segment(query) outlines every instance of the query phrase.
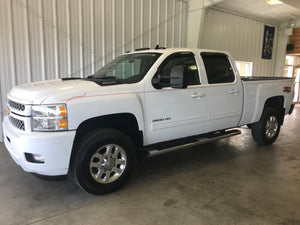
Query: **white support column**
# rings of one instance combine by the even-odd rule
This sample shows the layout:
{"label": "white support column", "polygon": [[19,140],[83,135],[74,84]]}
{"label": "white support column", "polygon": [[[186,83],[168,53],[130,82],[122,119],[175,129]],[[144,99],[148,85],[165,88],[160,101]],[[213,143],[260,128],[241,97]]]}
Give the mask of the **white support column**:
{"label": "white support column", "polygon": [[190,0],[189,3],[188,9],[187,34],[187,41],[186,46],[190,48],[196,48],[198,47],[198,43],[200,32],[200,28],[202,17],[204,0]]}
{"label": "white support column", "polygon": [[[288,41],[289,37],[285,32],[286,28],[290,27],[290,22],[286,22],[281,24],[280,24],[278,33],[277,46],[276,62],[275,63],[274,73],[276,77],[280,77],[282,76],[285,62],[286,52],[286,48]],[[297,20],[293,21],[295,28],[300,27],[300,19],[295,19]]]}
{"label": "white support column", "polygon": [[277,49],[276,54],[275,64],[274,73],[275,77],[281,77],[283,72],[285,60],[286,52],[286,44],[287,46],[289,36],[285,34],[285,30],[288,25],[288,23],[283,23],[285,24],[281,24],[278,28],[279,28],[278,32],[277,41],[277,46],[272,49]]}
{"label": "white support column", "polygon": [[3,116],[2,113],[3,115],[2,108],[2,101],[1,103],[2,99],[1,92],[0,93],[0,143],[3,142],[3,137],[2,124],[2,120]]}
{"label": "white support column", "polygon": [[188,13],[187,30],[187,36],[186,40],[187,40],[186,46],[190,48],[195,48],[199,47],[200,40],[202,31],[202,25],[203,25],[205,9],[208,7],[218,3],[222,1],[223,0],[190,0],[189,3]]}

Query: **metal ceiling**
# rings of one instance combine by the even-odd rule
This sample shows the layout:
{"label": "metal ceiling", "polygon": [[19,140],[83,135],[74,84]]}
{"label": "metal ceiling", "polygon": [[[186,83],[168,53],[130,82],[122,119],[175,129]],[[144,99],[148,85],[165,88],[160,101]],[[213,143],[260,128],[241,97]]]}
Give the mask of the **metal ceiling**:
{"label": "metal ceiling", "polygon": [[232,11],[243,14],[273,23],[278,24],[285,22],[294,20],[300,17],[300,0],[281,0],[285,4],[275,5],[270,5],[266,3],[266,0],[223,0],[223,1],[215,5],[215,7]]}

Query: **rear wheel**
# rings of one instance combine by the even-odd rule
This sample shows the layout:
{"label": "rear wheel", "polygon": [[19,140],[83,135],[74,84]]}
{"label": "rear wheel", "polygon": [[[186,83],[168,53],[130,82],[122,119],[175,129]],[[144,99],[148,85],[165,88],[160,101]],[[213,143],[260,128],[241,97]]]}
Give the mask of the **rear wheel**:
{"label": "rear wheel", "polygon": [[93,194],[105,194],[119,189],[126,181],[130,173],[134,163],[134,145],[129,137],[123,133],[119,131],[111,129],[100,129],[87,135],[83,142],[81,143],[75,158],[72,175],[77,184],[84,190]]}
{"label": "rear wheel", "polygon": [[268,145],[273,143],[277,138],[279,134],[280,130],[280,124],[281,116],[277,109],[270,107],[265,107],[261,118],[259,122],[252,124],[251,128],[252,134],[253,137],[256,142],[262,145]]}

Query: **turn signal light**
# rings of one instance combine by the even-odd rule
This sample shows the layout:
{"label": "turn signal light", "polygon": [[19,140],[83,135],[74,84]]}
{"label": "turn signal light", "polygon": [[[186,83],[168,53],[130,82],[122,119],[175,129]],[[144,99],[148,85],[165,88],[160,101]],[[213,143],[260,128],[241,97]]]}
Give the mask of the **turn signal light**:
{"label": "turn signal light", "polygon": [[60,116],[62,117],[66,117],[66,106],[65,105],[61,105],[59,108],[60,112]]}
{"label": "turn signal light", "polygon": [[65,119],[60,119],[59,122],[59,128],[62,129],[66,129],[67,127],[67,120]]}

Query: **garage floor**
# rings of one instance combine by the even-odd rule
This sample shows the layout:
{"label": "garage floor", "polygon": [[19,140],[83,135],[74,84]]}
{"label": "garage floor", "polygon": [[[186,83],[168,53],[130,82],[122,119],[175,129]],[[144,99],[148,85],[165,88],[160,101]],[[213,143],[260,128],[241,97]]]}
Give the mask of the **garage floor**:
{"label": "garage floor", "polygon": [[73,186],[67,181],[50,182],[40,180],[22,171],[12,160],[1,142],[0,147],[0,224],[32,224],[36,225],[49,224],[120,224],[124,225],[139,224],[190,224],[267,224],[290,225],[300,224],[300,108],[296,108],[293,115],[287,117],[278,140],[273,145],[266,147],[257,146],[252,139],[250,132],[245,126],[241,128],[243,135],[237,136],[184,151],[175,152],[147,160],[138,164],[137,168],[128,184],[120,191],[104,196],[95,196],[85,193]]}

